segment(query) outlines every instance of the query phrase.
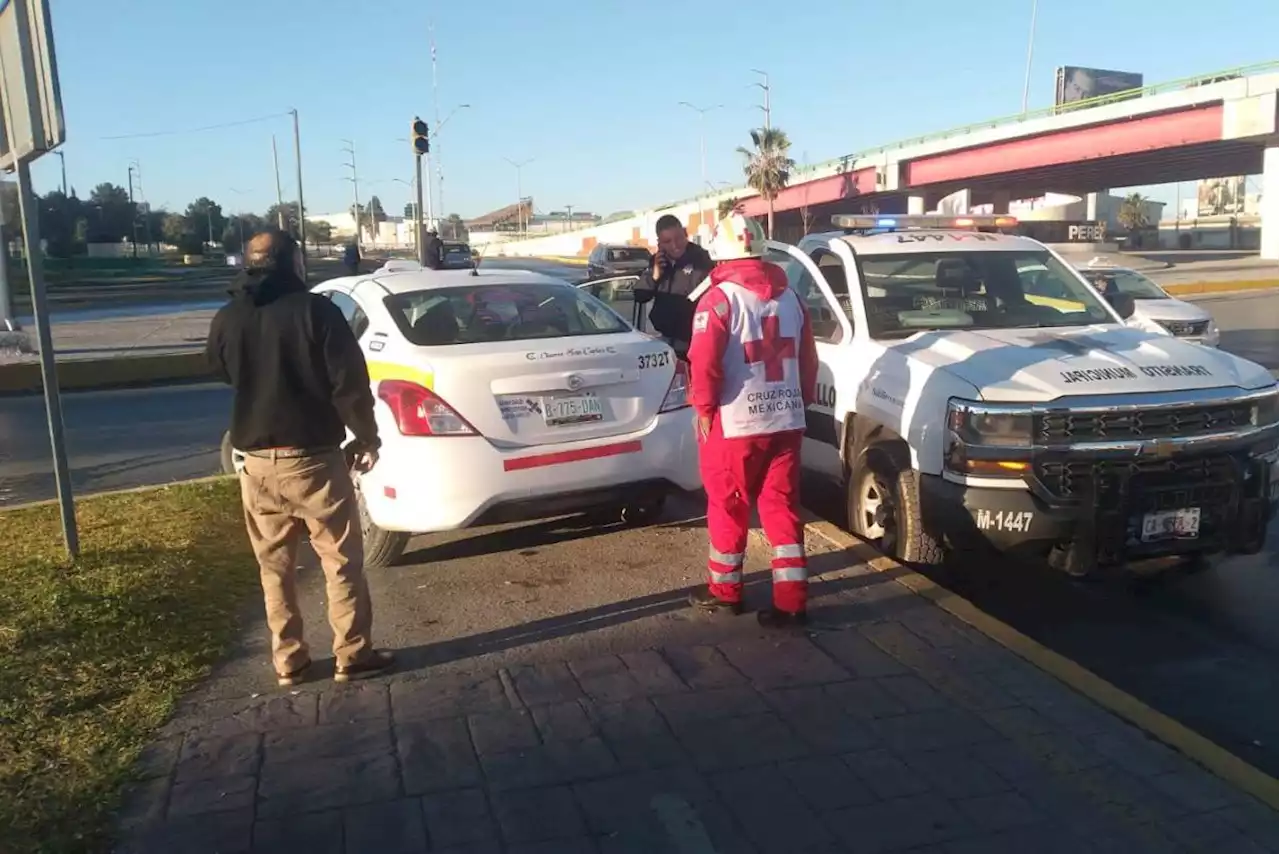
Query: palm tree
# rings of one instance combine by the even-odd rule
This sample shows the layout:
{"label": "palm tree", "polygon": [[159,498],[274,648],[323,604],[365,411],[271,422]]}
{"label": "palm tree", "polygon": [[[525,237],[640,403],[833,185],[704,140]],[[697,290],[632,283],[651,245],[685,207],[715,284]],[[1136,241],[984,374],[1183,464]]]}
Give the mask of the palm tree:
{"label": "palm tree", "polygon": [[1124,228],[1132,234],[1144,228],[1149,224],[1146,211],[1147,197],[1135,192],[1124,198],[1117,213],[1117,219]]}
{"label": "palm tree", "polygon": [[774,220],[774,201],[779,192],[787,186],[796,163],[788,156],[790,142],[785,132],[777,128],[754,129],[750,133],[754,149],[739,147],[738,152],[745,158],[744,171],[748,185],[763,197],[768,205],[767,233],[772,239]]}

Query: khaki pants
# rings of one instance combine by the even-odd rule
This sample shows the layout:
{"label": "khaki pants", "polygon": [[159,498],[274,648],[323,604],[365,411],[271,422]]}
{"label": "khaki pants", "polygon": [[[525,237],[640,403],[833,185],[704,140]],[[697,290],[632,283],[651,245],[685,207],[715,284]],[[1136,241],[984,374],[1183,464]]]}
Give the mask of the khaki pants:
{"label": "khaki pants", "polygon": [[372,653],[372,609],[363,567],[363,545],[355,492],[342,452],[334,451],[313,456],[292,458],[247,456],[241,478],[241,489],[249,540],[259,563],[268,625],[272,635],[273,662],[278,673],[291,673],[310,661],[297,594],[297,552],[305,529],[325,574],[329,618],[334,637],[333,650],[337,666],[346,667],[366,659]]}

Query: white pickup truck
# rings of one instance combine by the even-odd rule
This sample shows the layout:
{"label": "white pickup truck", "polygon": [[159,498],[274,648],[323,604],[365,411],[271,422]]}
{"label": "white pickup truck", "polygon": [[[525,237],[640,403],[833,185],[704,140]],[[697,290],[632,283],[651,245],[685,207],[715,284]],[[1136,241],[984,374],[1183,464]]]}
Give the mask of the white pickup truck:
{"label": "white pickup truck", "polygon": [[[1277,501],[1277,383],[1263,367],[1227,353],[1125,326],[1134,304],[1122,294],[1106,302],[1064,259],[1034,240],[1000,232],[1017,224],[1011,217],[836,216],[838,231],[805,236],[797,246],[771,243],[769,259],[780,265],[810,310],[821,363],[817,404],[810,409],[803,464],[846,485],[848,527],[902,560],[924,564],[941,562],[948,550],[986,546],[1039,552],[1073,576],[1140,558],[1221,551],[1252,553],[1261,550]],[[1034,274],[1034,294],[1023,285]]]}

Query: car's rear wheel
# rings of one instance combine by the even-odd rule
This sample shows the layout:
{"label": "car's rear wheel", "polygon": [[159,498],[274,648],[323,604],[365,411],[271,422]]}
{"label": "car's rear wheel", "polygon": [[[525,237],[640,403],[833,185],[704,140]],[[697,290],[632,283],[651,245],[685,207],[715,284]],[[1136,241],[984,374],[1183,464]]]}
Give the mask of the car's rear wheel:
{"label": "car's rear wheel", "polygon": [[943,542],[926,531],[921,512],[917,475],[892,449],[870,449],[855,471],[850,474],[846,488],[848,526],[852,532],[868,540],[884,553],[906,563],[921,565],[939,565],[946,559]]}
{"label": "car's rear wheel", "polygon": [[364,565],[370,568],[384,568],[390,566],[403,555],[410,535],[404,532],[387,531],[377,526],[372,519],[362,492],[357,484],[356,495],[364,549]]}
{"label": "car's rear wheel", "polygon": [[231,442],[230,431],[224,432],[221,442],[220,453],[220,465],[222,473],[230,475],[236,474],[233,457],[234,449]]}

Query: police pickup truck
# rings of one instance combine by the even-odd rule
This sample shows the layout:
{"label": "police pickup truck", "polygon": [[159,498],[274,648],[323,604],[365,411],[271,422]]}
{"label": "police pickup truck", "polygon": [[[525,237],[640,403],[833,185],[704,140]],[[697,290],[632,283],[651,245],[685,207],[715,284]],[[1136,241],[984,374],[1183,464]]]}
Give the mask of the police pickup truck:
{"label": "police pickup truck", "polygon": [[1221,551],[1251,554],[1261,550],[1277,501],[1277,384],[1264,368],[1224,352],[1124,325],[1135,306],[1123,293],[1105,299],[1056,253],[1034,240],[1004,232],[1017,224],[1012,217],[834,216],[838,231],[807,235],[797,246],[770,242],[768,259],[782,266],[810,312],[821,363],[817,403],[808,410],[804,466],[844,483],[849,528],[897,558],[922,565],[941,562],[948,550],[985,547],[1044,554],[1057,567],[1077,577],[1142,558]]}

